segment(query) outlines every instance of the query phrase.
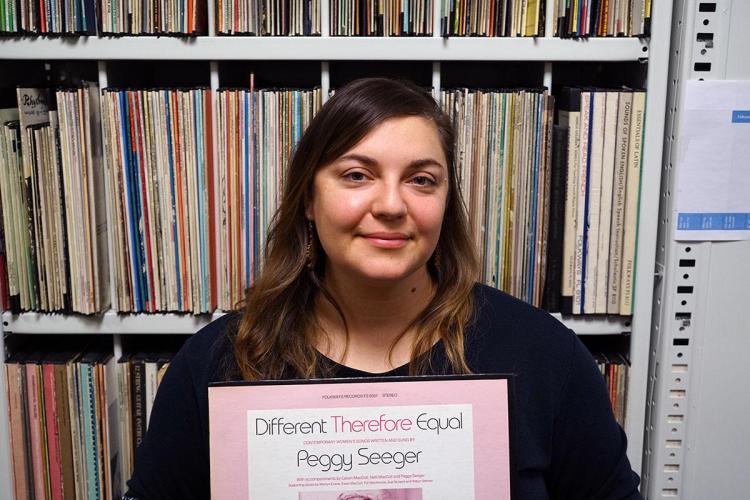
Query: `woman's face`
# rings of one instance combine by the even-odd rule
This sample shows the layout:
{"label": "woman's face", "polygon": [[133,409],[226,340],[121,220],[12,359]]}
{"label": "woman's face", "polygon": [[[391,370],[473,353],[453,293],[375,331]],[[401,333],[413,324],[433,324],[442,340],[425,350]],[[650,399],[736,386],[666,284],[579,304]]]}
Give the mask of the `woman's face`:
{"label": "woman's face", "polygon": [[448,189],[447,163],[435,123],[420,117],[401,117],[387,120],[375,128],[361,141],[335,161],[319,169],[314,178],[313,195],[305,213],[315,224],[318,236],[327,258],[327,271],[371,282],[397,282],[424,268],[437,244],[445,211]]}

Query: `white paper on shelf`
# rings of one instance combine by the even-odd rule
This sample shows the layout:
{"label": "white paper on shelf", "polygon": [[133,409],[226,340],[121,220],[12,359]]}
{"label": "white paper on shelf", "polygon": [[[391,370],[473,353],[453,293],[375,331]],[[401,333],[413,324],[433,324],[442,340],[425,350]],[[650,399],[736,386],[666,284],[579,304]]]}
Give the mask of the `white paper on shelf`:
{"label": "white paper on shelf", "polygon": [[687,82],[678,139],[677,178],[674,209],[675,239],[682,241],[728,240],[750,240],[750,81],[691,81]]}

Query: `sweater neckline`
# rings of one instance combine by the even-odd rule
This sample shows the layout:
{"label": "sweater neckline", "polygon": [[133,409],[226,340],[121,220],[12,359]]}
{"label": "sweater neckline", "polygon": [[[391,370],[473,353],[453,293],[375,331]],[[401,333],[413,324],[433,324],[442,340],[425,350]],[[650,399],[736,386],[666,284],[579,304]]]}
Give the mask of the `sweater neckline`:
{"label": "sweater neckline", "polygon": [[[318,351],[318,358],[325,368],[330,369],[334,377],[341,378],[351,377],[356,378],[384,377],[399,376],[407,376],[409,373],[409,362],[384,372],[371,372],[355,368],[336,362]],[[443,341],[440,338],[423,356],[429,355],[433,364],[433,371],[438,370],[438,365],[437,361],[441,359],[441,355],[444,351]]]}

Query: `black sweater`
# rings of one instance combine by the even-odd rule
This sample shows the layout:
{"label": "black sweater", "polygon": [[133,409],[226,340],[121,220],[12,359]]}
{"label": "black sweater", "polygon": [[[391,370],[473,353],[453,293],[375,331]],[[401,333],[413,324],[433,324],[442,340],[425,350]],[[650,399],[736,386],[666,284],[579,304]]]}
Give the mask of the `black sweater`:
{"label": "black sweater", "polygon": [[[626,437],[614,419],[603,378],[586,348],[573,333],[548,314],[494,289],[478,285],[475,289],[477,315],[466,335],[466,357],[472,372],[515,374],[515,464],[517,476],[513,500],[540,499],[639,499],[637,475],[632,471],[626,455]],[[137,451],[135,470],[129,482],[128,496],[144,500],[159,499],[205,499],[210,498],[208,420],[208,383],[227,379],[227,374],[236,371],[231,350],[232,321],[237,315],[227,315],[208,325],[190,338],[173,360],[158,390],[145,439]],[[337,377],[358,377],[374,375],[336,364],[333,371]],[[437,370],[446,365],[442,344],[438,342],[431,353],[433,365]],[[408,368],[404,366],[382,375],[406,375]]]}

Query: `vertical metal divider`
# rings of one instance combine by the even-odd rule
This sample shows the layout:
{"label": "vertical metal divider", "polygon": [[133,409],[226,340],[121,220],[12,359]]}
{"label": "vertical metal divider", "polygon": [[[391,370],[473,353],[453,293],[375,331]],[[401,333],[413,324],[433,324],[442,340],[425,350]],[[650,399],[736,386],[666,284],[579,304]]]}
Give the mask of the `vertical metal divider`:
{"label": "vertical metal divider", "polygon": [[[432,11],[433,19],[432,27],[433,31],[432,36],[434,38],[442,38],[441,27],[441,18],[443,11],[444,2],[449,0],[433,0],[433,7]],[[441,61],[432,61],[432,89],[433,97],[440,105],[441,83]],[[444,38],[443,43],[447,43],[447,38]]]}
{"label": "vertical metal divider", "polygon": [[[674,168],[679,158],[679,111],[684,95],[683,89],[686,80],[721,79],[725,74],[728,26],[732,0],[714,0],[715,10],[697,13],[701,2],[695,0],[675,0],[672,42],[668,79],[669,95],[666,103],[667,119],[664,129],[664,160],[662,168],[661,203],[659,214],[659,236],[656,267],[659,283],[654,292],[655,307],[651,343],[651,356],[645,439],[643,493],[648,499],[685,498],[684,486],[689,477],[685,473],[685,458],[690,446],[688,431],[691,411],[695,408],[698,395],[691,388],[694,361],[700,356],[699,335],[707,330],[705,308],[711,248],[711,242],[680,242],[674,240],[673,197],[678,171]],[[697,37],[698,32],[705,34],[701,41]]]}
{"label": "vertical metal divider", "polygon": [[321,61],[321,93],[322,103],[325,104],[329,98],[330,88],[330,66],[328,61]]}
{"label": "vertical metal divider", "polygon": [[437,61],[433,61],[432,66],[432,91],[434,99],[440,104],[441,82],[441,62]]}
{"label": "vertical metal divider", "polygon": [[[320,81],[321,85],[321,99],[322,105],[326,103],[329,97],[330,89],[330,66],[329,61],[321,61],[321,77]],[[330,37],[331,30],[330,27],[330,2],[335,0],[320,0],[321,16],[321,37]]]}
{"label": "vertical metal divider", "polygon": [[[656,255],[653,321],[651,335],[648,387],[647,391],[642,480],[641,493],[650,498],[655,498],[661,475],[667,469],[671,474],[673,486],[669,489],[674,491],[675,475],[681,470],[681,458],[677,459],[675,449],[668,452],[673,455],[668,463],[664,463],[661,450],[656,440],[659,431],[657,423],[660,419],[661,410],[657,402],[663,401],[664,381],[667,377],[663,360],[660,367],[662,337],[667,335],[662,319],[668,306],[665,300],[665,291],[672,287],[671,276],[666,269],[666,263],[673,258],[671,254],[673,248],[668,243],[671,236],[670,218],[671,200],[671,189],[673,169],[673,157],[672,145],[675,132],[681,75],[683,71],[681,49],[684,45],[685,27],[686,6],[691,0],[676,0],[672,25],[668,88],[664,134],[665,147],[661,169],[661,192],[662,198],[658,215],[659,223],[659,231]],[[684,421],[684,413],[677,408],[672,408],[669,414],[682,425]],[[690,366],[685,362],[684,369]]]}

